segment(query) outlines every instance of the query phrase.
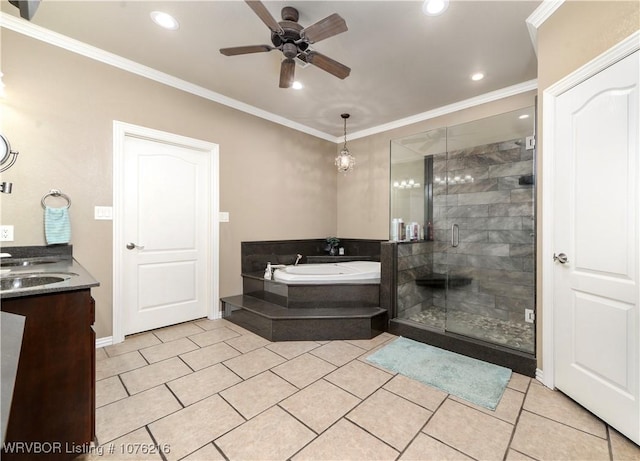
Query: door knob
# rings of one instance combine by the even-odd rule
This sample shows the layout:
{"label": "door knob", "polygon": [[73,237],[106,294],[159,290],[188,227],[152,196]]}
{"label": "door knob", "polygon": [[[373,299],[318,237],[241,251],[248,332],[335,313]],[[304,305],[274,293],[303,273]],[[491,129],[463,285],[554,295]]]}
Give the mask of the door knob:
{"label": "door knob", "polygon": [[126,247],[127,249],[132,250],[136,248],[141,249],[141,250],[144,249],[144,246],[140,246],[135,244],[131,242],[126,245]]}
{"label": "door knob", "polygon": [[568,260],[567,255],[563,253],[561,253],[557,255],[554,253],[553,257],[553,261],[556,262],[560,262],[558,263],[565,264]]}

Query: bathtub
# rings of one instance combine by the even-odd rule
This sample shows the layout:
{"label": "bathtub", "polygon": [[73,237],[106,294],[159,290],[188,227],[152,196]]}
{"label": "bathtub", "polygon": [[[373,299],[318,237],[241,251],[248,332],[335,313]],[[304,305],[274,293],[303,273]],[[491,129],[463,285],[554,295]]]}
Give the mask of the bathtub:
{"label": "bathtub", "polygon": [[330,263],[322,264],[311,264],[291,265],[275,270],[273,276],[274,280],[289,284],[328,284],[351,283],[379,283],[380,277],[380,262],[366,261],[353,261],[351,262]]}

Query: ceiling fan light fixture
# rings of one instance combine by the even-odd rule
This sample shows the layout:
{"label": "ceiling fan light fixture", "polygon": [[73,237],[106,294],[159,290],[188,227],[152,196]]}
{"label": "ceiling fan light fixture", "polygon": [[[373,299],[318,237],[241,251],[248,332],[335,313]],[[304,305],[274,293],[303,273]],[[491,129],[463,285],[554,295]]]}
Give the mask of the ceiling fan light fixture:
{"label": "ceiling fan light fixture", "polygon": [[449,5],[449,0],[425,0],[422,7],[423,13],[428,16],[437,16],[443,14],[447,9]]}
{"label": "ceiling fan light fixture", "polygon": [[345,113],[340,115],[344,121],[344,144],[341,150],[339,155],[335,159],[335,165],[337,166],[338,172],[346,173],[350,171],[354,168],[356,162],[354,157],[352,156],[347,147],[347,140],[346,121],[350,116],[350,114]]}
{"label": "ceiling fan light fixture", "polygon": [[174,17],[167,13],[159,11],[153,11],[149,14],[154,23],[168,30],[177,30],[179,27],[179,23]]}

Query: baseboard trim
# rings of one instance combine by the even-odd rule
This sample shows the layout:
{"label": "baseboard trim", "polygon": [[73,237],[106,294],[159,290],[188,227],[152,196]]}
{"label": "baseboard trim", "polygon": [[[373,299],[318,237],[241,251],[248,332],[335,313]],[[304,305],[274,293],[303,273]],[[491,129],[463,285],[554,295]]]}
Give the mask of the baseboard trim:
{"label": "baseboard trim", "polygon": [[96,341],[96,349],[99,348],[111,345],[113,344],[113,336],[108,336],[110,337],[97,338]]}

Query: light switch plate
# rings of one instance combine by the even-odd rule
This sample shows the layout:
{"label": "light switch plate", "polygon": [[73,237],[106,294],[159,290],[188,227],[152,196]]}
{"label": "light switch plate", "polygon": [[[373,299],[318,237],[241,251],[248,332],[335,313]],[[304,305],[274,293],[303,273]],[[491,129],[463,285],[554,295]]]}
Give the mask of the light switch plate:
{"label": "light switch plate", "polygon": [[230,217],[229,216],[229,212],[219,212],[219,222],[229,222]]}
{"label": "light switch plate", "polygon": [[97,220],[112,220],[113,218],[113,210],[111,206],[95,206],[94,209],[94,219]]}

